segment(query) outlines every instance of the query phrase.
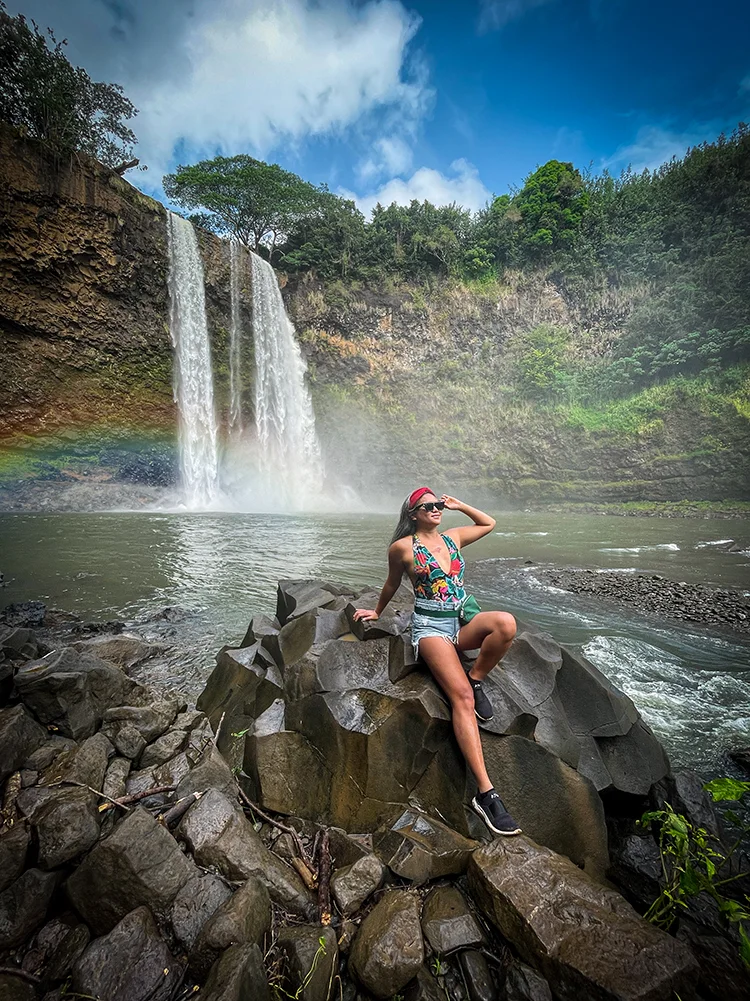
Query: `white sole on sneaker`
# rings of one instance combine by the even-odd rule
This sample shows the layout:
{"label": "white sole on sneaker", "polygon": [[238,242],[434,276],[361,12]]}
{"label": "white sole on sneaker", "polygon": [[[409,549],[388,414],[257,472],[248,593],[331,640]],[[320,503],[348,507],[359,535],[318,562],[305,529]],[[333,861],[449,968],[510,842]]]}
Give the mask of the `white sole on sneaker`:
{"label": "white sole on sneaker", "polygon": [[489,816],[478,802],[475,796],[471,801],[471,805],[484,822],[488,828],[496,834],[502,836],[514,836],[522,833],[521,827],[517,827],[513,830],[505,831],[501,830],[494,826]]}

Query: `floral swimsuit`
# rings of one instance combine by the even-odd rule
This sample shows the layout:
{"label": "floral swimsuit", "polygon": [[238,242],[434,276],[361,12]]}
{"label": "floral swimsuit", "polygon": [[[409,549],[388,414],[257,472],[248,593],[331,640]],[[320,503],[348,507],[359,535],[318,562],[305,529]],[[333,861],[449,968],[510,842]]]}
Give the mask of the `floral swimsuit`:
{"label": "floral swimsuit", "polygon": [[412,538],[415,579],[414,583],[415,607],[412,622],[412,640],[416,656],[420,640],[428,636],[438,636],[455,645],[460,626],[459,615],[461,606],[466,597],[463,582],[465,562],[457,546],[450,536],[441,535],[451,555],[451,564],[448,574],[443,570],[434,555],[420,542],[415,534]]}

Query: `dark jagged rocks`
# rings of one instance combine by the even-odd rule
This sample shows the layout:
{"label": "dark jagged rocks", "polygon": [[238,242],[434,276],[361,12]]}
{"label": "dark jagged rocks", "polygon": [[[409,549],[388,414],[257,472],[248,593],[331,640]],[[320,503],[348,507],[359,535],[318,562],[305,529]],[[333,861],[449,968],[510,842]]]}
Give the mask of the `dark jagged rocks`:
{"label": "dark jagged rocks", "polygon": [[[0,989],[12,999],[56,1001],[67,991],[128,1001],[178,1001],[196,988],[210,1001],[295,995],[304,1001],[404,997],[405,1001],[445,1001],[450,997],[547,1001],[671,1001],[675,989],[684,1001],[750,998],[733,936],[723,933],[719,915],[693,906],[670,936],[639,917],[659,888],[660,868],[655,837],[633,823],[647,805],[678,797],[691,819],[720,831],[695,776],[671,772],[663,752],[630,701],[587,663],[542,634],[522,631],[492,685],[496,717],[481,733],[495,782],[522,819],[524,835],[497,842],[465,807],[470,784],[453,739],[447,705],[424,669],[406,656],[409,601],[404,591],[383,621],[351,631],[353,609],[369,598],[321,581],[281,584],[277,619],[252,622],[242,648],[222,650],[196,710],[175,693],[146,686],[127,675],[134,667],[109,636],[59,648],[49,628],[8,644],[10,675],[0,706],[0,738],[6,767],[0,828]],[[0,645],[20,627],[7,625]],[[102,686],[117,671],[120,683]],[[79,703],[68,695],[79,684]]]}

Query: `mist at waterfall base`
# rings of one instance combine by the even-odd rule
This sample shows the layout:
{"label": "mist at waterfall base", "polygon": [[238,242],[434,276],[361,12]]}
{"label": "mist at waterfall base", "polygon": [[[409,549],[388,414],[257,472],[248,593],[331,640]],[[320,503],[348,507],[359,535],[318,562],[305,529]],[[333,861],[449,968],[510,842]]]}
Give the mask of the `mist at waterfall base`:
{"label": "mist at waterfall base", "polygon": [[[231,319],[229,349],[230,401],[223,442],[213,393],[213,363],[206,315],[203,266],[194,228],[190,222],[171,212],[168,217],[169,257],[170,329],[174,351],[174,391],[179,414],[180,495],[161,507],[193,511],[288,512],[347,510],[359,504],[354,490],[326,475],[309,391],[306,384],[306,366],[283,303],[276,275],[268,262],[234,242],[230,244],[230,279]],[[248,347],[242,325],[240,301],[248,275],[251,281],[255,373],[254,386],[254,421],[246,421],[243,405],[242,357]]]}

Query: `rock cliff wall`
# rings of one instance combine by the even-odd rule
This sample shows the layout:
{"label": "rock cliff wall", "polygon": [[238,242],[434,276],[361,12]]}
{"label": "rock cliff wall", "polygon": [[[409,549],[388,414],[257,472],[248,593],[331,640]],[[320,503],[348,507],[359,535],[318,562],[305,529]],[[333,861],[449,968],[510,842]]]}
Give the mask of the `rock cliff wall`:
{"label": "rock cliff wall", "polygon": [[[324,285],[309,275],[281,283],[308,362],[317,420],[329,467],[361,493],[401,493],[415,477],[503,502],[715,499],[748,497],[750,477],[747,419],[733,412],[702,412],[688,399],[635,434],[583,431],[516,400],[501,373],[513,334],[544,322],[575,327],[579,320],[553,284],[517,276],[514,284],[484,292],[455,287],[369,289],[339,282]],[[0,344],[5,362],[0,368],[0,484],[91,480],[165,484],[174,479],[176,413],[172,390],[172,353],[168,323],[166,209],[103,165],[82,156],[63,162],[50,158],[37,144],[0,125]],[[228,390],[229,256],[225,242],[200,232],[217,401],[220,414],[226,414]],[[248,342],[245,411],[252,412],[252,353]],[[246,285],[243,305],[248,336],[252,322]]]}

